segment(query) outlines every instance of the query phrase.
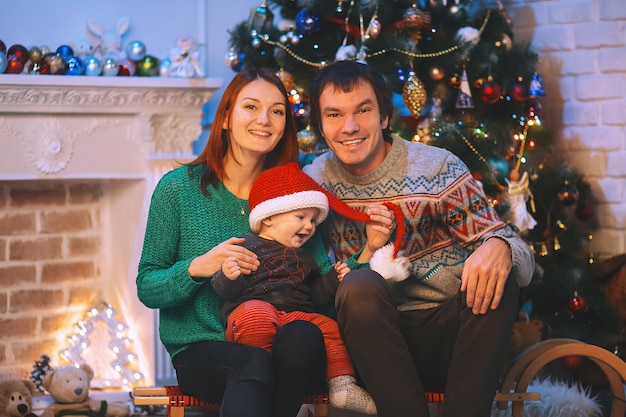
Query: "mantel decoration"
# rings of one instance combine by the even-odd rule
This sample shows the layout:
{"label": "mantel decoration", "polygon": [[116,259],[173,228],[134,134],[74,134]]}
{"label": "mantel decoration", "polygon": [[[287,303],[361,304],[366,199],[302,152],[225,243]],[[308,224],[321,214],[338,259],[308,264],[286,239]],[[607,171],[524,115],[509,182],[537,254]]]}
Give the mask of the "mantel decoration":
{"label": "mantel decoration", "polygon": [[93,368],[95,374],[90,386],[94,388],[117,388],[130,387],[142,381],[145,376],[140,372],[129,367],[136,360],[136,356],[130,349],[133,343],[127,336],[128,326],[116,318],[117,313],[112,306],[104,301],[86,311],[86,317],[76,323],[74,331],[68,338],[68,347],[61,351],[60,355],[63,359],[76,366],[87,364]]}
{"label": "mantel decoration", "polygon": [[145,44],[139,40],[133,40],[124,45],[123,38],[130,26],[130,19],[122,16],[113,29],[90,19],[87,23],[87,38],[60,45],[53,49],[45,45],[26,47],[20,43],[7,46],[0,38],[0,73],[13,74],[87,76],[109,76],[178,77],[184,78],[204,77],[199,58],[199,52],[195,41],[189,36],[180,38],[167,56],[160,58],[148,53]]}

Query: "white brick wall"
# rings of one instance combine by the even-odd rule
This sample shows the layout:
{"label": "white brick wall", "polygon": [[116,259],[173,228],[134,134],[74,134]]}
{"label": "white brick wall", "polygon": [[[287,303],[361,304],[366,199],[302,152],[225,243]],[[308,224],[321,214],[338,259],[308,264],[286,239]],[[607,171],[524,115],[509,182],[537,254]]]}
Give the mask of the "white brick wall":
{"label": "white brick wall", "polygon": [[502,0],[503,5],[513,20],[515,40],[530,42],[540,55],[539,69],[546,94],[544,101],[544,123],[556,132],[558,146],[567,154],[566,159],[590,182],[596,202],[596,211],[599,228],[594,234],[592,248],[598,257],[607,257],[626,252],[626,6],[623,0]]}

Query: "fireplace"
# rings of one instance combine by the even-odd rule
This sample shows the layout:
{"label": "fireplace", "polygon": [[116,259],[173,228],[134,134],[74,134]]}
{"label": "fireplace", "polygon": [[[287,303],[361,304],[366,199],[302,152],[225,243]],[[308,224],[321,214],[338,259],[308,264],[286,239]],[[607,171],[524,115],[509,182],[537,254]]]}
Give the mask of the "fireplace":
{"label": "fireplace", "polygon": [[14,75],[2,74],[0,80],[0,249],[0,328],[3,333],[3,344],[0,348],[0,372],[25,376],[41,353],[46,353],[56,360],[73,325],[93,302],[104,300],[113,306],[129,326],[145,383],[154,384],[156,352],[155,314],[137,300],[135,286],[136,271],[152,189],[163,173],[192,157],[192,144],[201,134],[201,107],[222,84],[220,80],[147,77],[91,77]]}

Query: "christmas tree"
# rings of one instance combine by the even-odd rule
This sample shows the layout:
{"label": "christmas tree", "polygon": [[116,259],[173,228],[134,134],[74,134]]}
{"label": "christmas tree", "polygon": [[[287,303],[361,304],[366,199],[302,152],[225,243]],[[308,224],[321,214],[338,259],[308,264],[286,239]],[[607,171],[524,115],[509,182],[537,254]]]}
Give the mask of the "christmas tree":
{"label": "christmas tree", "polygon": [[337,60],[357,60],[376,68],[386,79],[397,110],[392,125],[395,132],[407,139],[446,148],[459,156],[482,183],[490,202],[504,219],[517,229],[536,255],[537,267],[532,284],[521,292],[520,315],[543,320],[545,338],[568,337],[596,344],[614,350],[623,340],[623,332],[614,312],[607,304],[599,284],[588,277],[596,260],[588,248],[593,229],[594,206],[590,188],[584,177],[554,152],[553,134],[542,124],[542,99],[545,95],[538,67],[539,57],[530,44],[515,41],[512,21],[500,1],[459,0],[269,0],[250,10],[250,16],[232,28],[226,62],[235,72],[244,66],[267,66],[275,70],[287,88],[299,128],[298,139],[304,163],[324,151],[323,140],[314,136],[308,125],[308,88],[318,69]]}

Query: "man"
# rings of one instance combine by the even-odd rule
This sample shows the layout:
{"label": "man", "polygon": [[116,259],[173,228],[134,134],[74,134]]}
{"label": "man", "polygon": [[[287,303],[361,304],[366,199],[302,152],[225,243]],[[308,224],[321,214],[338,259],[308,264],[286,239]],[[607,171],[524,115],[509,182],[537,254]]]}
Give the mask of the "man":
{"label": "man", "polygon": [[[410,261],[410,277],[400,282],[386,282],[379,274],[348,274],[341,283],[336,298],[337,318],[346,344],[366,388],[375,400],[379,417],[428,416],[428,407],[423,391],[445,391],[444,416],[486,417],[490,415],[491,404],[502,372],[516,314],[519,287],[529,285],[534,268],[534,259],[527,244],[501,220],[489,205],[482,189],[462,162],[447,150],[419,143],[411,143],[390,133],[389,126],[393,108],[383,77],[365,64],[348,61],[340,61],[322,69],[313,82],[310,94],[311,126],[322,135],[331,151],[315,159],[305,171],[323,186],[353,207],[360,209],[373,202],[394,202],[402,208],[405,218],[405,236],[401,248]],[[359,266],[355,260],[366,239],[363,225],[334,215],[327,221],[325,235],[338,259],[347,263],[353,269]]]}

